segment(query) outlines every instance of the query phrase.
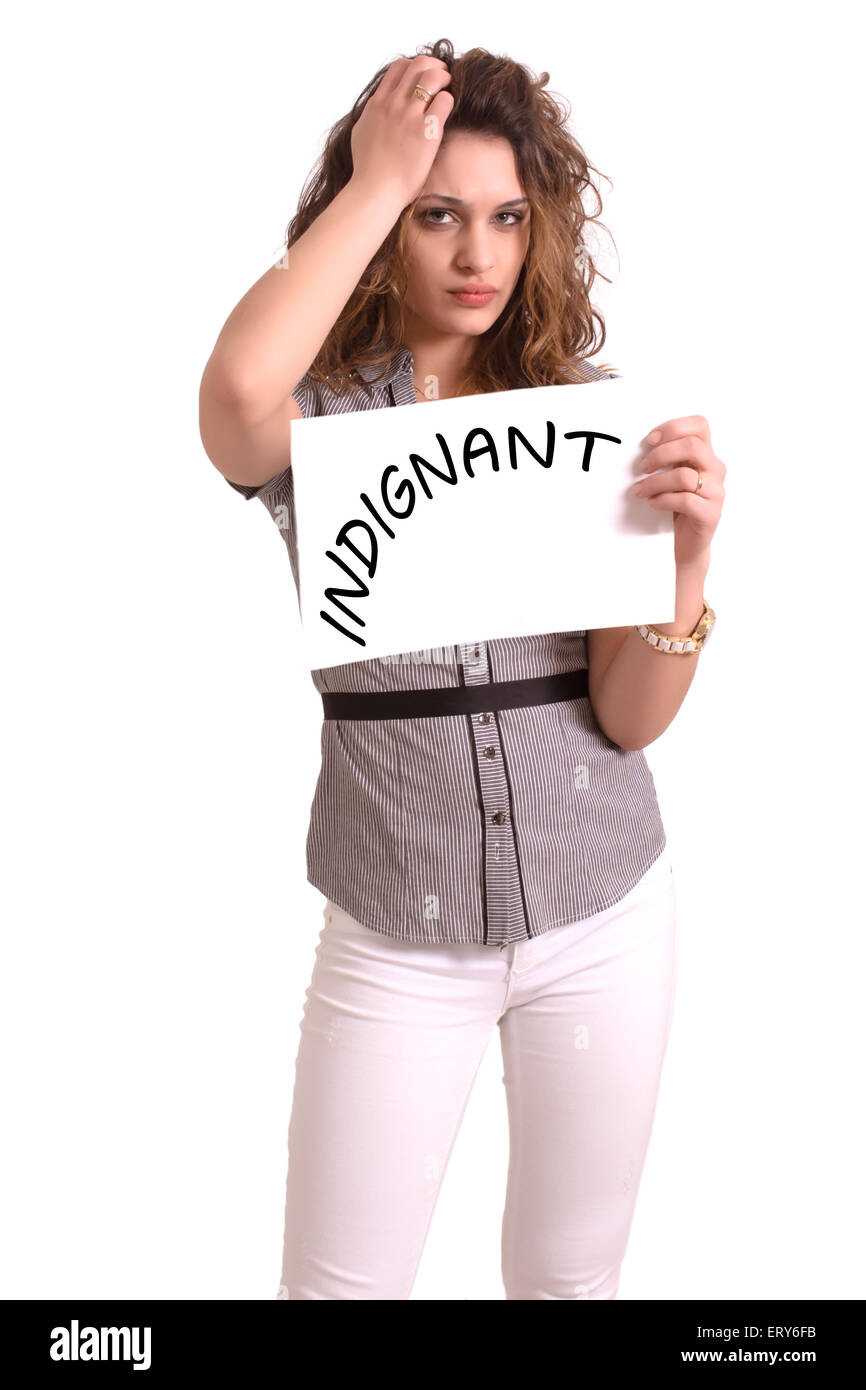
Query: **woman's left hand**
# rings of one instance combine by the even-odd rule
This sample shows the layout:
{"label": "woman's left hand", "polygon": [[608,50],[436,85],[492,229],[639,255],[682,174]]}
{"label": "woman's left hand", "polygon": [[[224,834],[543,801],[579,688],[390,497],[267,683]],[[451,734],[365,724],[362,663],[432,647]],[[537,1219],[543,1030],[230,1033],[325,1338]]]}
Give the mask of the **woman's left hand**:
{"label": "woman's left hand", "polygon": [[[644,471],[662,470],[639,480],[632,488],[633,493],[646,499],[654,509],[672,510],[674,514],[675,558],[677,568],[709,563],[710,544],[720,518],[725,496],[724,482],[726,467],[713,451],[708,422],[702,415],[668,420],[647,435],[645,442],[651,446],[644,456]],[[700,490],[696,491],[700,475]]]}

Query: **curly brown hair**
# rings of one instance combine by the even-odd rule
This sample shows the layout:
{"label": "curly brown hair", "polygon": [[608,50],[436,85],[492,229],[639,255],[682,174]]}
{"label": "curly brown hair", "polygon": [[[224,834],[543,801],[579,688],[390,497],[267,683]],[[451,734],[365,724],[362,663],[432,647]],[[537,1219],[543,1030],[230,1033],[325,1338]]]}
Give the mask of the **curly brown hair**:
{"label": "curly brown hair", "polygon": [[[598,351],[606,340],[603,316],[589,302],[595,275],[610,282],[597,268],[585,239],[587,226],[598,223],[602,197],[589,175],[600,175],[566,126],[571,111],[566,101],[545,90],[550,74],[537,76],[512,59],[476,47],[455,58],[452,42],[443,39],[417,49],[445,61],[452,78],[446,89],[455,100],[443,131],[443,143],[456,131],[506,138],[513,148],[519,176],[531,206],[530,243],[515,289],[499,320],[477,341],[468,384],[475,393],[584,380],[578,362]],[[339,394],[358,387],[352,370],[362,365],[385,370],[404,335],[403,299],[408,285],[404,257],[409,224],[417,205],[414,201],[405,208],[368,266],[312,363],[311,372]],[[297,211],[287,230],[286,247],[295,243],[349,180],[353,171],[350,133],[390,64],[386,64],[372,78],[349,111],[328,133],[322,154],[303,187]],[[583,195],[591,189],[598,204],[593,214],[586,210]]]}

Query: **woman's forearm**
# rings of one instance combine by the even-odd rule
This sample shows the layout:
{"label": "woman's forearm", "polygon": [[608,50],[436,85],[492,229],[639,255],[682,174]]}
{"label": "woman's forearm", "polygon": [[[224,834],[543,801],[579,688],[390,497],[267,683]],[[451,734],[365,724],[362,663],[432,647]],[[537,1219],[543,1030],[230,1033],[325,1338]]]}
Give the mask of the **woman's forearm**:
{"label": "woman's forearm", "polygon": [[397,220],[407,200],[399,185],[365,183],[352,178],[285,254],[283,264],[270,268],[239,301],[223,326],[204,372],[223,392],[231,395],[252,419],[268,417],[287,398],[309,368],[368,265]]}
{"label": "woman's forearm", "polygon": [[[700,652],[674,654],[656,650],[633,627],[604,673],[593,703],[594,716],[609,738],[625,749],[641,749],[659,737],[673,720],[686,695],[700,660]],[[703,612],[703,589],[708,565],[677,570],[675,621],[654,626],[667,636],[686,637],[694,630]]]}

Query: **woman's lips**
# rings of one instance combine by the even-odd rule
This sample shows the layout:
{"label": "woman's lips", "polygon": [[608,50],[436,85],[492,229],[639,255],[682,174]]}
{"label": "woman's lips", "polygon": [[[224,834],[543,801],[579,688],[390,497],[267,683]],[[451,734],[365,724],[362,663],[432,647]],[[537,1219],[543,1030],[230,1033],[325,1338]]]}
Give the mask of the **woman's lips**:
{"label": "woman's lips", "polygon": [[470,306],[482,306],[486,304],[493,298],[495,291],[478,292],[456,291],[450,292],[460,303]]}

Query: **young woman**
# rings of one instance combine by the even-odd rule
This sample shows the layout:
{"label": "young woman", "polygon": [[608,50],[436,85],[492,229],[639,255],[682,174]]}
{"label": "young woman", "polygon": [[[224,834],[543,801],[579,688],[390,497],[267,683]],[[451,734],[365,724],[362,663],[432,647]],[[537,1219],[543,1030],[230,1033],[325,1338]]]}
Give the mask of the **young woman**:
{"label": "young woman", "polygon": [[[713,615],[702,595],[726,474],[702,416],[662,421],[647,439],[646,478],[635,490],[648,505],[675,513],[676,621],[665,625],[475,641],[312,672],[323,701],[322,758],[307,840],[308,878],[328,900],[301,1027],[290,1122],[282,1298],[408,1300],[453,1143],[494,1024],[500,1031],[510,1130],[510,1155],[502,1237],[502,1271],[507,1299],[614,1299],[652,1125],[673,1006],[676,923],[673,871],[644,748],[668,727],[688,691]],[[586,241],[591,166],[545,85],[514,61],[476,49],[459,58],[446,39],[379,72],[333,131],[289,229],[284,259],[253,286],[229,316],[203,374],[200,433],[209,458],[237,491],[261,499],[281,529],[298,584],[289,422],[302,416],[402,406],[471,393],[594,380],[612,374],[586,360],[604,341],[604,325],[588,296],[596,271]]]}

